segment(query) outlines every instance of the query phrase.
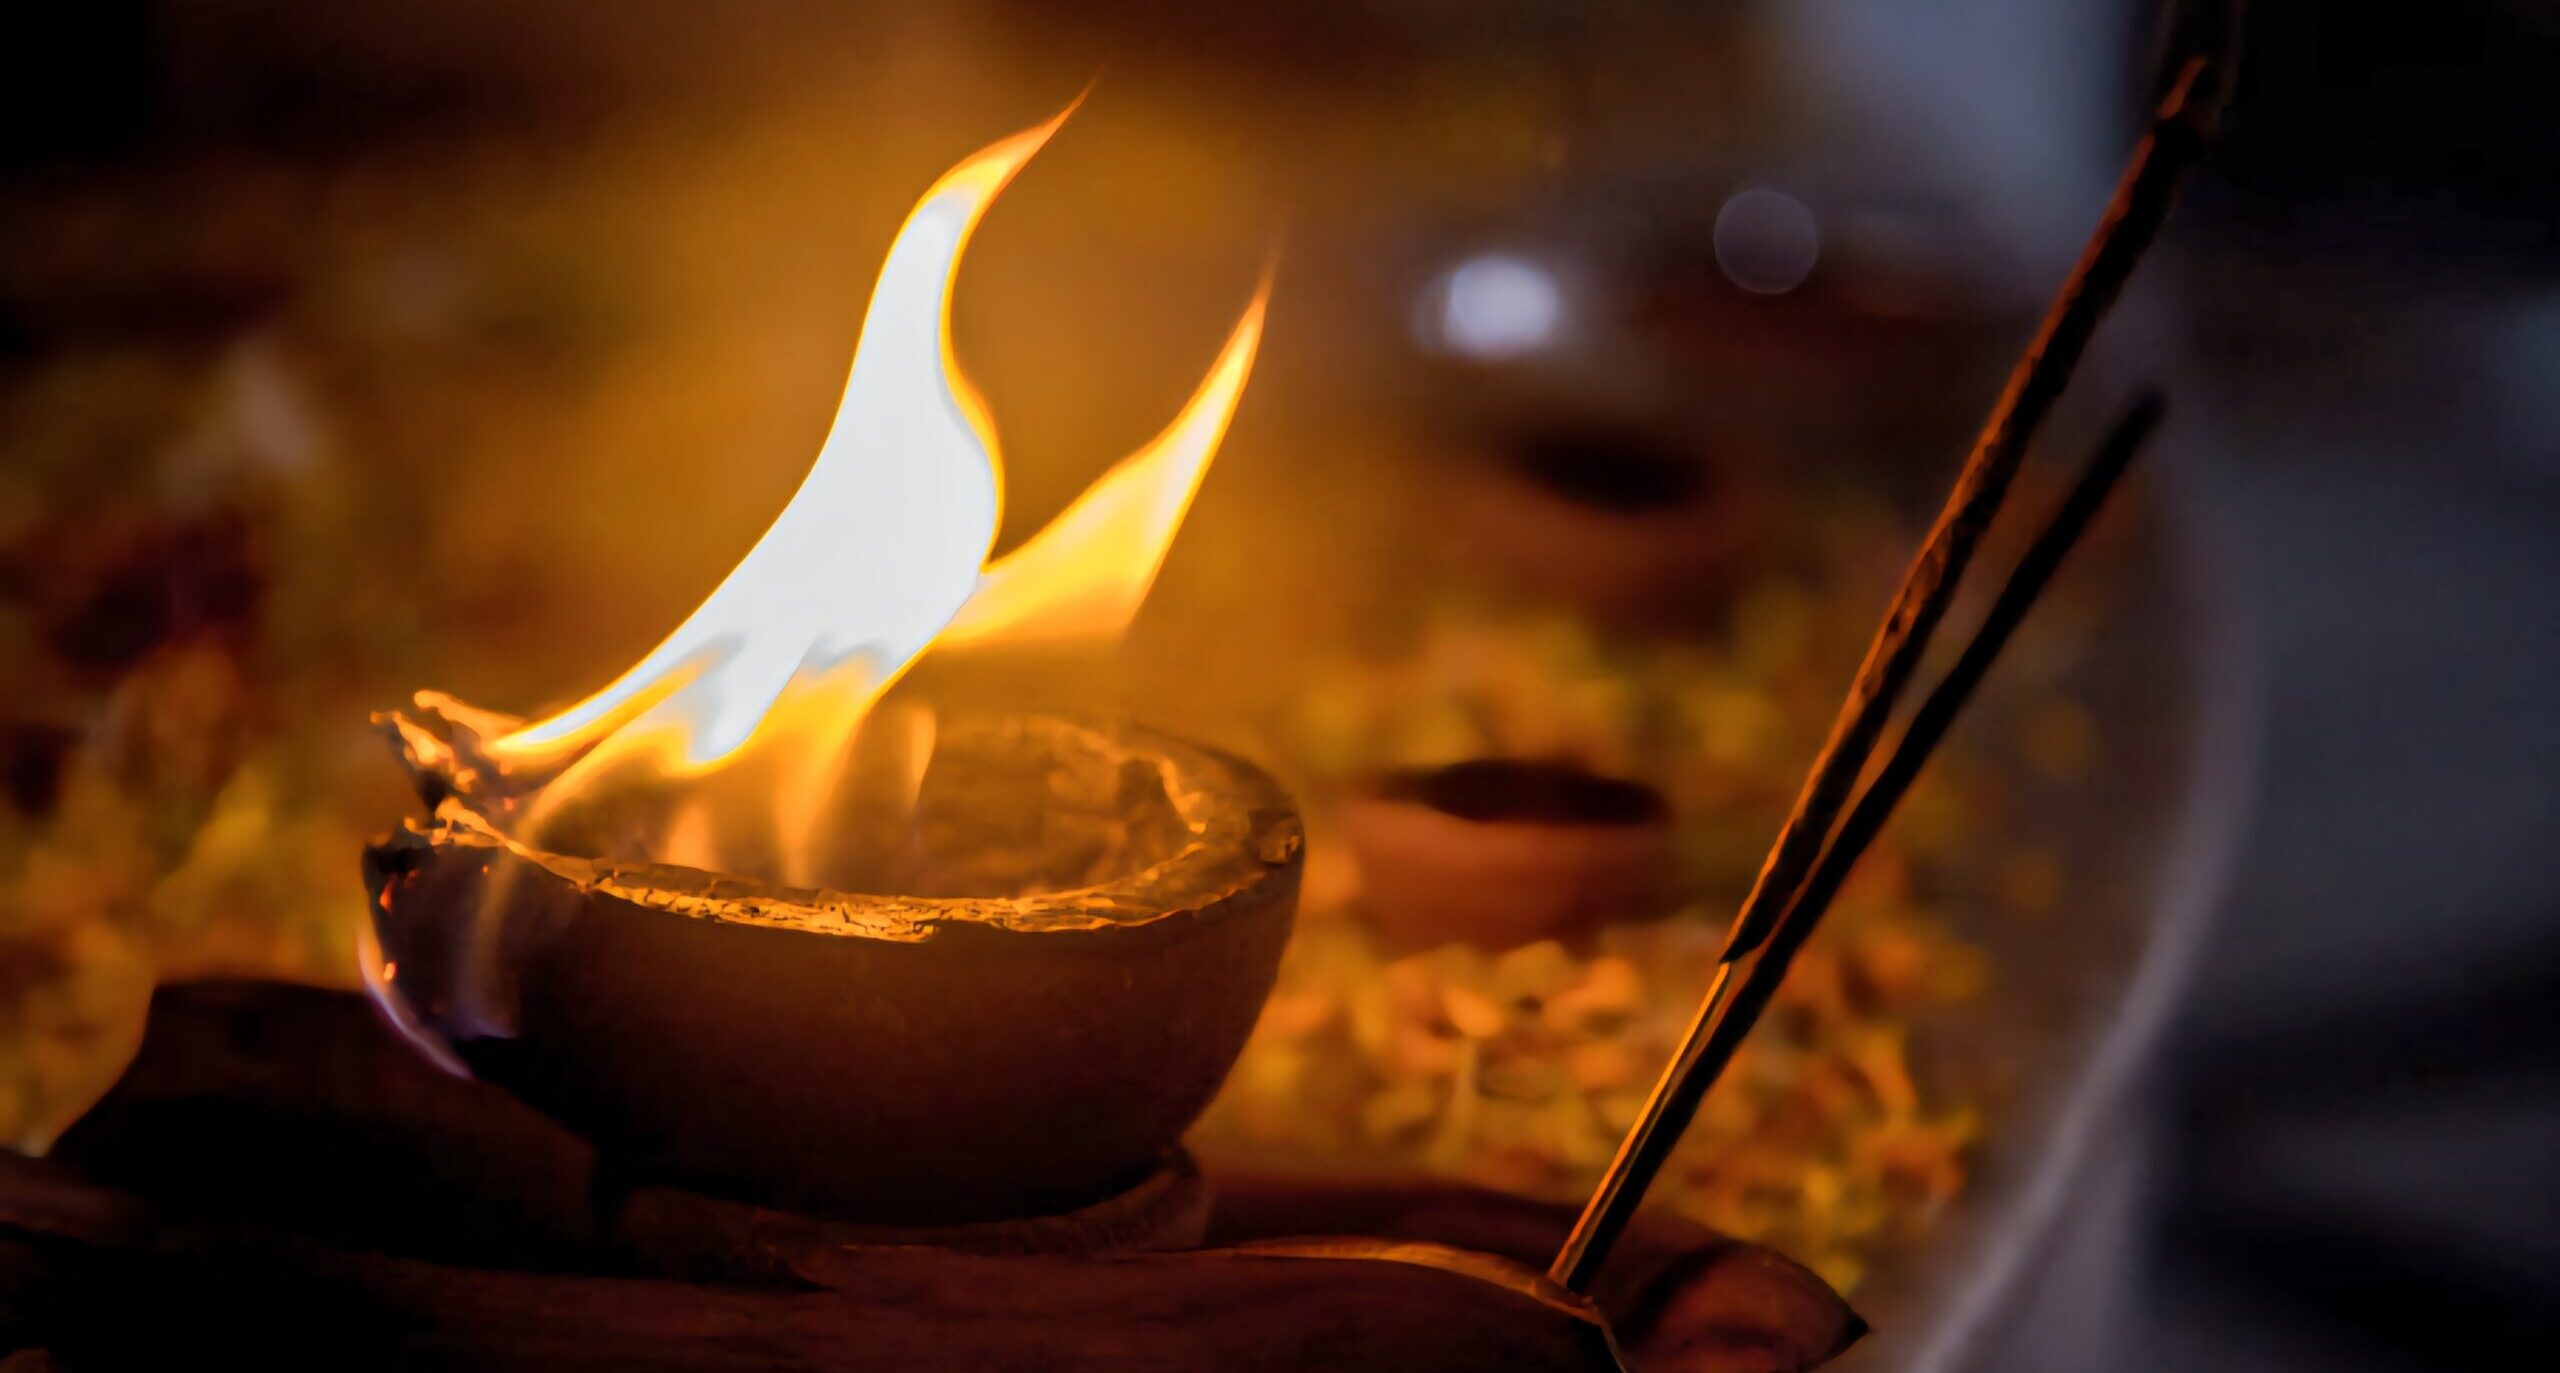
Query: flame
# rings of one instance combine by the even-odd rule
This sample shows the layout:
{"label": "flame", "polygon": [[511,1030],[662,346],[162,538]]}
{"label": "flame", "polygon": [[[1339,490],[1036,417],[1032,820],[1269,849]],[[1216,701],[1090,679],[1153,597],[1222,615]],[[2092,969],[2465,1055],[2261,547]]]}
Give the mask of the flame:
{"label": "flame", "polygon": [[[992,145],[951,169],[923,195],[895,238],[875,286],[841,403],[816,461],[781,514],[713,593],[651,652],[591,696],[491,741],[491,753],[506,764],[562,769],[536,802],[529,824],[603,773],[637,764],[682,777],[723,769],[750,747],[781,760],[775,811],[788,849],[810,829],[846,745],[875,701],[929,648],[1106,640],[1122,632],[1140,607],[1230,421],[1255,357],[1269,288],[1267,276],[1194,395],[1160,436],[1112,468],[1049,525],[1005,558],[987,565],[1002,508],[1002,463],[992,418],[952,353],[949,306],[958,266],[971,235],[992,202],[1073,111]],[[689,851],[706,847],[698,831],[686,834]]]}
{"label": "flame", "polygon": [[1268,292],[1267,281],[1230,335],[1214,367],[1168,429],[1109,471],[1035,536],[986,570],[978,590],[945,628],[938,643],[949,646],[1064,641],[1115,636],[1133,619],[1149,591],[1229,422],[1255,358]]}

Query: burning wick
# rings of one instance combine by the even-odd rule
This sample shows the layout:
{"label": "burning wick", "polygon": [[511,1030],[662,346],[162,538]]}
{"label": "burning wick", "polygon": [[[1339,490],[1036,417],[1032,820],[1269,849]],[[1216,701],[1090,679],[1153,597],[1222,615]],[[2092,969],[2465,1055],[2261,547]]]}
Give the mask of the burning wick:
{"label": "burning wick", "polygon": [[[769,780],[773,823],[785,879],[809,882],[819,862],[813,838],[853,737],[877,699],[930,648],[1104,642],[1123,632],[1144,600],[1233,414],[1255,356],[1270,284],[1265,280],[1192,397],[1160,436],[1114,466],[1045,528],[1003,559],[987,561],[1002,516],[1002,465],[993,422],[952,352],[949,309],[960,257],[992,200],[1065,121],[1065,113],[969,157],[928,189],[898,233],[877,282],[839,409],[815,463],[784,510],[712,595],[640,661],[583,701],[488,741],[493,759],[533,773],[556,770],[522,818],[529,834],[604,776],[636,768],[651,776],[701,778],[753,758]],[[688,864],[718,856],[720,811],[697,798],[681,812],[667,840],[667,859]],[[918,787],[930,739],[912,761]]]}

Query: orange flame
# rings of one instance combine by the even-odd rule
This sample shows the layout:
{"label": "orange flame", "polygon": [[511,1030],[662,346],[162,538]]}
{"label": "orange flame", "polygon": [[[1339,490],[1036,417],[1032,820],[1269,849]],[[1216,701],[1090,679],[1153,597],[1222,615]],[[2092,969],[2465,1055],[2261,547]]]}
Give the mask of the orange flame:
{"label": "orange flame", "polygon": [[848,740],[880,696],[929,648],[1109,640],[1135,617],[1227,428],[1254,360],[1270,284],[1265,280],[1198,389],[1164,433],[1111,469],[1041,532],[992,566],[985,562],[1001,518],[1002,466],[993,421],[952,353],[949,308],[960,258],[991,202],[1066,119],[1066,113],[967,158],[928,189],[899,231],[878,278],[840,406],[816,461],[785,509],[709,598],[640,661],[588,698],[492,741],[492,754],[508,764],[566,768],[543,790],[528,824],[608,770],[639,764],[669,775],[694,776],[721,769],[750,747],[788,759],[775,810],[787,847],[812,826]]}

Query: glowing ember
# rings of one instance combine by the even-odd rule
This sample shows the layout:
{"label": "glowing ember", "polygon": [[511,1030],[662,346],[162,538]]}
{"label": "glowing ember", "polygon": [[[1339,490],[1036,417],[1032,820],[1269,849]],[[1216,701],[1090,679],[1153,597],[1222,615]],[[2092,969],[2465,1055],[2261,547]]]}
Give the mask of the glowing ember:
{"label": "glowing ember", "polygon": [[[816,461],[786,508],[723,583],[663,642],[596,694],[492,741],[491,752],[509,765],[562,770],[536,803],[530,824],[607,772],[636,766],[683,778],[713,773],[752,753],[774,759],[773,803],[787,870],[807,870],[806,842],[851,737],[875,701],[930,647],[1107,640],[1125,628],[1141,604],[1228,424],[1255,358],[1268,282],[1244,313],[1208,376],[1161,436],[1115,466],[1048,526],[1001,561],[986,562],[1002,513],[1002,466],[993,423],[952,353],[948,307],[962,250],[992,200],[1065,120],[1066,114],[973,155],[932,185],[901,228],[878,279],[840,407]],[[716,850],[699,807],[678,827],[679,849],[697,859]]]}

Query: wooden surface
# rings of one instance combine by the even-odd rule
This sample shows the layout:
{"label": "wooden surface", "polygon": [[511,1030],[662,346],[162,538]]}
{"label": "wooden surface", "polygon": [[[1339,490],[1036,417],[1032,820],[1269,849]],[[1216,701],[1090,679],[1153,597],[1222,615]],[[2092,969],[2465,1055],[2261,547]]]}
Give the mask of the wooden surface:
{"label": "wooden surface", "polygon": [[630,1199],[577,1139],[483,1085],[445,1077],[412,1056],[355,997],[244,984],[163,990],[143,1054],[120,1087],[44,1161],[0,1155],[0,1347],[41,1348],[62,1369],[164,1368],[214,1356],[385,1368],[562,1369],[1610,1369],[1615,1342],[1629,1368],[1699,1373],[1813,1368],[1855,1339],[1863,1326],[1818,1279],[1777,1255],[1682,1227],[1643,1227],[1589,1305],[1546,1285],[1535,1270],[1569,1219],[1563,1209],[1468,1189],[1397,1182],[1290,1184],[1218,1177],[1208,1248],[1091,1256],[969,1254],[938,1248],[843,1244],[811,1225],[728,1230],[690,1264],[725,1274],[722,1283],[669,1280],[666,1255],[625,1242]]}

